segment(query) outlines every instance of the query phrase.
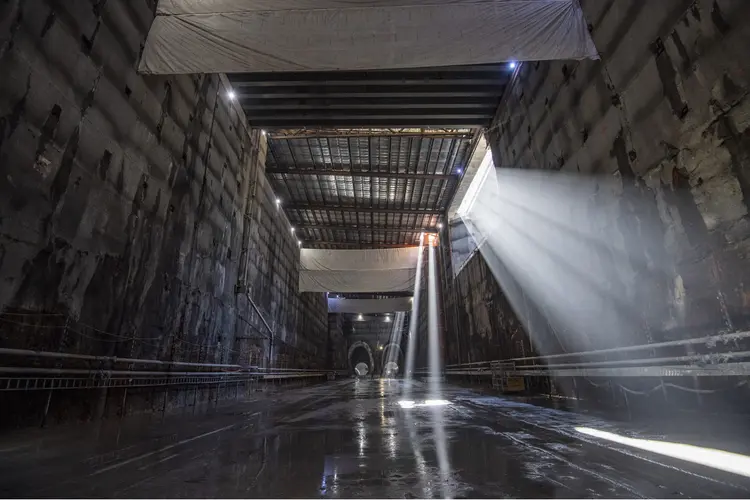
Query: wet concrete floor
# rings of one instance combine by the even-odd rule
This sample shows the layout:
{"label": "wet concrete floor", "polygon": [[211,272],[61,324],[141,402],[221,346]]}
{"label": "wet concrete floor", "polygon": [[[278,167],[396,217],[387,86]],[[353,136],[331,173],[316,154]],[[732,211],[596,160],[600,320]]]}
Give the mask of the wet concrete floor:
{"label": "wet concrete floor", "polygon": [[[411,397],[418,405],[407,409],[401,406],[403,380],[344,380],[282,393],[262,400],[223,406],[205,413],[168,416],[163,419],[128,418],[112,423],[13,433],[0,436],[0,497],[365,497],[388,498],[440,497],[567,497],[750,498],[750,478],[642,450],[575,430],[593,429],[632,438],[668,441],[670,437],[597,417],[529,404],[516,399],[487,396],[456,387],[446,387],[441,397],[450,403],[444,406],[421,406],[427,397],[425,386],[417,384]],[[699,434],[682,434],[679,442],[704,445]],[[714,448],[736,451],[737,442],[713,443]]]}

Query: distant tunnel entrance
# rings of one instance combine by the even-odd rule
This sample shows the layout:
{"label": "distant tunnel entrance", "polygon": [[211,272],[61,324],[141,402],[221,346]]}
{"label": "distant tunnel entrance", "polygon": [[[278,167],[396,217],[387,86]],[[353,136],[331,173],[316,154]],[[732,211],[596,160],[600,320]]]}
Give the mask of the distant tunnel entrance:
{"label": "distant tunnel entrance", "polygon": [[364,376],[372,373],[374,366],[374,359],[369,345],[364,342],[356,342],[349,347],[349,365],[356,376]]}
{"label": "distant tunnel entrance", "polygon": [[362,376],[366,376],[369,372],[369,366],[364,362],[360,362],[355,365],[355,369],[354,370],[356,375],[362,377]]}

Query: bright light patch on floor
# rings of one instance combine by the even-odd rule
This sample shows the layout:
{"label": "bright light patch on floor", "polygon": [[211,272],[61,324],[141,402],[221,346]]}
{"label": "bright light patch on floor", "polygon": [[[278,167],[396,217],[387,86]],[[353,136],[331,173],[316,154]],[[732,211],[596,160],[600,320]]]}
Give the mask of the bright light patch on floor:
{"label": "bright light patch on floor", "polygon": [[445,406],[450,404],[450,402],[446,400],[431,399],[420,402],[418,402],[411,400],[401,400],[397,403],[403,408],[426,407],[441,406]]}
{"label": "bright light patch on floor", "polygon": [[750,477],[750,457],[735,453],[693,445],[660,441],[638,438],[631,438],[604,431],[582,427],[576,427],[575,430],[583,434],[621,444],[686,461],[706,466],[747,477]]}

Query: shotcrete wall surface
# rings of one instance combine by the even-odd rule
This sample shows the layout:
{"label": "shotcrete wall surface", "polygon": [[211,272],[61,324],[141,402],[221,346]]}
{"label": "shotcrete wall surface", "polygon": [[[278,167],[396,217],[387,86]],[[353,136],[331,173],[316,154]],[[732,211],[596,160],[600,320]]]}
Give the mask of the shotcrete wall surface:
{"label": "shotcrete wall surface", "polygon": [[[239,106],[228,98],[226,80],[216,75],[140,76],[135,71],[155,9],[156,1],[60,2],[29,0],[0,4],[0,322],[0,346],[141,358],[299,367],[326,367],[327,306],[324,294],[298,294],[298,244],[263,172],[266,150],[265,139],[259,130],[249,131]],[[271,335],[251,301],[273,331]]]}
{"label": "shotcrete wall surface", "polygon": [[[750,63],[744,52],[750,44],[750,27],[743,21],[750,13],[750,4],[742,0],[641,2],[637,0],[583,0],[582,5],[602,59],[595,60],[524,63],[500,107],[489,134],[495,163],[504,168],[533,169],[605,176],[608,184],[595,186],[613,202],[607,210],[577,215],[576,220],[589,230],[604,225],[617,228],[634,259],[613,261],[596,254],[569,256],[589,263],[591,275],[610,276],[619,284],[616,293],[643,303],[643,329],[631,343],[659,342],[688,335],[701,336],[709,331],[746,328],[750,322],[750,224],[747,216],[750,205]],[[487,341],[505,353],[503,346],[519,326],[498,288],[485,282],[494,279],[484,263],[472,262],[458,275],[456,297],[464,332],[482,342]],[[654,279],[644,279],[655,270],[647,267],[662,255],[675,264],[656,287]],[[654,235],[643,232],[658,227]]]}
{"label": "shotcrete wall surface", "polygon": [[[630,258],[617,258],[617,252],[591,248],[591,252],[568,256],[576,262],[585,262],[589,278],[606,281],[606,293],[636,307],[627,331],[616,332],[624,345],[646,344],[746,329],[750,326],[750,221],[747,216],[750,203],[750,63],[745,53],[750,43],[750,3],[740,0],[668,0],[651,3],[634,0],[581,0],[601,60],[523,63],[502,102],[489,133],[495,165],[510,169],[535,169],[573,174],[602,180],[588,183],[591,210],[573,213],[570,207],[560,206],[585,234],[596,235],[599,227],[615,233]],[[611,347],[612,331],[576,339],[580,332],[554,332],[545,317],[511,279],[507,293],[497,284],[486,261],[477,253],[459,274],[445,308],[456,311],[454,329],[461,334],[448,351],[454,363]],[[506,295],[517,296],[532,331],[532,342]],[[737,380],[700,380],[700,387],[723,389],[737,385]],[[630,387],[652,390],[653,380],[629,380]],[[682,392],[681,396],[696,401],[696,395]],[[691,353],[680,347],[670,354]],[[726,349],[743,350],[743,345],[736,344]]]}

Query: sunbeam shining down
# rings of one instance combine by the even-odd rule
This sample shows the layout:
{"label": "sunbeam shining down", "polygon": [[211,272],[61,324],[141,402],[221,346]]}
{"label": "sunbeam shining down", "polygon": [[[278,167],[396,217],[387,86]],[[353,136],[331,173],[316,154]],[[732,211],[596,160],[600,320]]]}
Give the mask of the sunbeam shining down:
{"label": "sunbeam shining down", "polygon": [[420,237],[414,288],[407,343],[407,347],[405,373],[404,398],[408,400],[411,393],[414,373],[417,346],[416,339],[418,331],[417,325],[419,320],[420,295],[424,247],[424,238],[425,234],[421,233]]}
{"label": "sunbeam shining down", "polygon": [[[637,331],[663,329],[674,323],[682,312],[677,301],[665,300],[681,292],[669,278],[673,264],[667,257],[654,227],[658,222],[658,214],[649,209],[640,190],[627,187],[617,176],[595,177],[505,168],[495,169],[489,153],[468,197],[459,209],[459,214],[479,246],[479,250],[501,286],[505,295],[529,333],[535,349],[542,354],[563,351],[573,352],[636,344],[647,340],[635,337]],[[550,328],[546,335],[538,325],[532,325],[530,319],[536,313],[546,319]],[[623,210],[637,215],[636,222],[626,220],[620,215]],[[661,307],[666,303],[676,304],[671,307]]]}

